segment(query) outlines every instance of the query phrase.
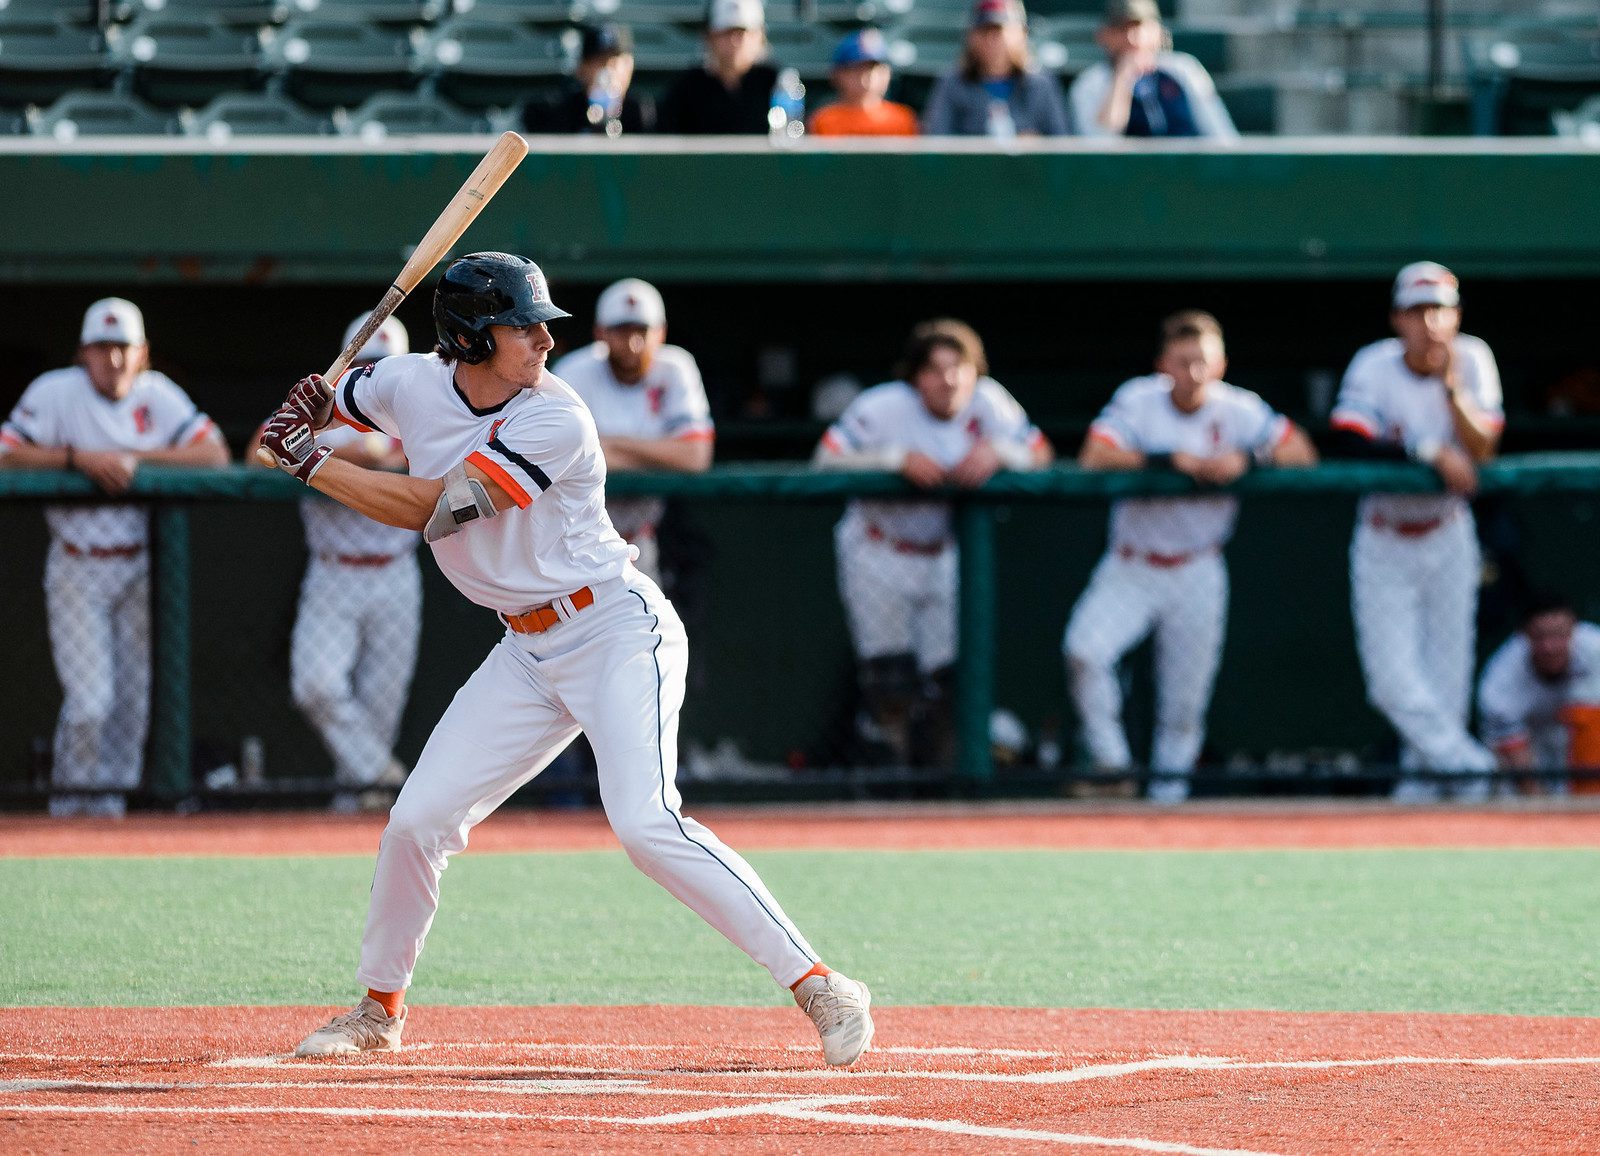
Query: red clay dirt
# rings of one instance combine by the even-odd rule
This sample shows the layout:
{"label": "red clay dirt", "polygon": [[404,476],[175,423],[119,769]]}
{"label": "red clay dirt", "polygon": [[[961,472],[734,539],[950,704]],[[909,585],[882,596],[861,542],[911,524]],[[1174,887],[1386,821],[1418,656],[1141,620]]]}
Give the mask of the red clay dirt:
{"label": "red clay dirt", "polygon": [[[991,849],[1251,849],[1421,847],[1600,847],[1600,808],[1511,806],[1503,809],[1395,809],[1390,806],[1296,804],[1234,804],[1165,811],[1138,805],[1119,808],[1086,808],[1081,805],[893,805],[744,808],[695,806],[686,809],[739,850],[811,849],[942,850]],[[384,817],[295,813],[197,816],[137,815],[123,821],[93,820],[58,821],[36,816],[0,816],[0,856],[253,855],[374,854]],[[616,843],[600,812],[505,810],[492,816],[472,832],[471,850],[494,852],[615,850]]]}

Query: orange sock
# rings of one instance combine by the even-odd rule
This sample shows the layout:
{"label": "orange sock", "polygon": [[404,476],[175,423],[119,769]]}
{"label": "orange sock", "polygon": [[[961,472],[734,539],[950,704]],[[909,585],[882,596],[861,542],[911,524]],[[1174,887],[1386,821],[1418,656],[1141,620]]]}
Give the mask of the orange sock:
{"label": "orange sock", "polygon": [[831,969],[821,962],[818,962],[798,980],[794,984],[790,986],[790,991],[796,990],[805,980],[814,976],[826,976],[831,974]]}
{"label": "orange sock", "polygon": [[404,1004],[404,990],[388,993],[368,989],[367,995],[382,1006],[389,1017],[397,1016]]}

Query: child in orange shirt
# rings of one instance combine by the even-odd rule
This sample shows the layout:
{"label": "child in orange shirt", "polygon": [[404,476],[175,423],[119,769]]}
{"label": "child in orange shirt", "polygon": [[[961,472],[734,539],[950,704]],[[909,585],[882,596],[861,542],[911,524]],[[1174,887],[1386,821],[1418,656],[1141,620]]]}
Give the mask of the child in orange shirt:
{"label": "child in orange shirt", "polygon": [[917,117],[910,107],[884,99],[892,76],[883,34],[876,29],[866,28],[846,35],[836,47],[832,60],[831,81],[840,99],[812,115],[809,130],[812,134],[826,136],[910,136],[918,133]]}

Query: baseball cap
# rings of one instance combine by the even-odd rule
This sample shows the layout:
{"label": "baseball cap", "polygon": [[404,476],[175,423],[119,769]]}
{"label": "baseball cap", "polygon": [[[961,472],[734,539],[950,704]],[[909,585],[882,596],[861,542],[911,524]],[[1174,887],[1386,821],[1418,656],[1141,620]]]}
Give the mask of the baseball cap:
{"label": "baseball cap", "polygon": [[972,9],[970,24],[974,27],[1005,25],[1016,23],[1025,23],[1025,13],[1020,0],[977,0]]}
{"label": "baseball cap", "polygon": [[[410,353],[408,332],[399,319],[391,315],[374,332],[353,358],[356,363],[375,361],[391,355]],[[344,337],[344,344],[348,345],[371,315],[370,311],[359,316],[347,327]]]}
{"label": "baseball cap", "polygon": [[581,34],[581,59],[585,60],[631,53],[633,49],[633,40],[630,29],[625,26],[612,23],[584,25]]}
{"label": "baseball cap", "polygon": [[80,343],[85,345],[100,342],[108,342],[130,345],[143,345],[146,341],[144,322],[141,311],[132,303],[124,299],[112,297],[100,300],[91,305],[85,314],[80,336]]}
{"label": "baseball cap", "polygon": [[763,0],[711,0],[708,10],[707,27],[709,32],[719,32],[734,29],[763,29],[765,24]]}
{"label": "baseball cap", "polygon": [[1456,307],[1460,302],[1458,278],[1450,270],[1436,263],[1424,261],[1410,264],[1401,269],[1394,282],[1392,298],[1393,308],[1400,309],[1426,304]]}
{"label": "baseball cap", "polygon": [[887,43],[882,33],[876,28],[864,28],[843,37],[834,50],[831,63],[835,67],[843,67],[863,63],[882,63],[888,60]]}
{"label": "baseball cap", "polygon": [[1103,20],[1106,25],[1120,25],[1150,21],[1161,22],[1162,16],[1156,0],[1108,0],[1105,7]]}
{"label": "baseball cap", "polygon": [[633,324],[655,327],[667,324],[664,303],[658,290],[649,283],[637,278],[629,278],[613,283],[602,292],[596,305],[596,324],[602,328]]}

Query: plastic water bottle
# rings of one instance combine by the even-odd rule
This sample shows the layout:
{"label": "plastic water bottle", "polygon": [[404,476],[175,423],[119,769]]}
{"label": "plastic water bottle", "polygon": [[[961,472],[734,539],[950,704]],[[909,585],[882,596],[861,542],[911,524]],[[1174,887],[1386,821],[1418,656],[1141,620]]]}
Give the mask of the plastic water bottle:
{"label": "plastic water bottle", "polygon": [[775,142],[793,141],[805,133],[805,85],[801,82],[797,69],[785,68],[779,73],[771,95],[768,117],[769,137]]}
{"label": "plastic water bottle", "polygon": [[1010,111],[1008,101],[996,99],[990,102],[988,112],[986,135],[992,138],[1007,140],[1014,139],[1017,135],[1016,125]]}
{"label": "plastic water bottle", "polygon": [[622,97],[615,90],[610,68],[603,68],[596,75],[587,95],[586,119],[593,131],[603,133],[610,137],[617,137],[622,133],[621,116]]}

